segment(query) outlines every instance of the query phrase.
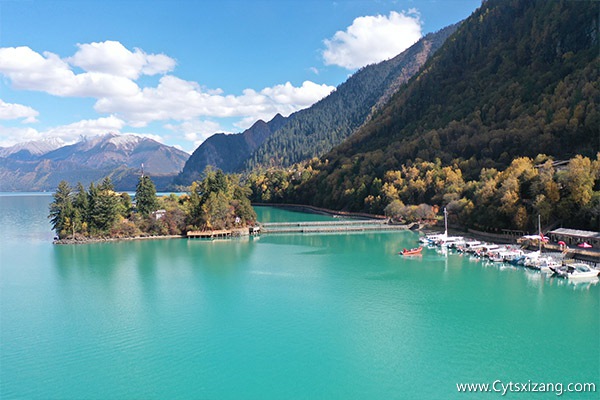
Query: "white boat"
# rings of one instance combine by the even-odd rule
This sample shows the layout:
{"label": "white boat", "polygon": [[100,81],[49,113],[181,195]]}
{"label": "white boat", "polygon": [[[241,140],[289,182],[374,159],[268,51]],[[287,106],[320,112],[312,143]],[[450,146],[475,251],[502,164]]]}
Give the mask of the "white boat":
{"label": "white boat", "polygon": [[509,250],[502,254],[503,256],[503,261],[508,263],[512,263],[514,261],[523,256],[524,252],[520,249],[514,248],[510,250]]}
{"label": "white boat", "polygon": [[550,267],[551,270],[558,276],[568,279],[590,279],[599,276],[600,271],[592,268],[588,265],[583,263],[574,263],[572,264],[565,265],[558,267]]}
{"label": "white boat", "polygon": [[445,207],[444,209],[445,231],[441,234],[435,234],[427,235],[418,239],[420,242],[426,244],[434,244],[438,245],[441,243],[445,242],[449,237],[448,238],[447,217],[447,212]]}
{"label": "white boat", "polygon": [[491,261],[498,262],[509,262],[514,259],[522,255],[523,254],[522,250],[509,247],[502,247],[488,252],[488,256]]}
{"label": "white boat", "polygon": [[522,261],[522,265],[529,267],[533,266],[541,256],[541,251],[537,250],[539,251],[536,251],[525,254],[525,258]]}
{"label": "white boat", "polygon": [[445,233],[441,234],[432,234],[423,236],[419,238],[419,241],[424,244],[433,244],[440,240],[444,240],[447,235]]}
{"label": "white boat", "polygon": [[464,252],[468,251],[469,248],[476,245],[480,245],[481,243],[480,241],[474,240],[465,240],[465,242],[462,246],[461,244],[459,251],[460,250]]}
{"label": "white boat", "polygon": [[553,272],[552,268],[559,268],[561,265],[561,263],[550,256],[540,256],[531,264],[527,266],[533,269],[539,270],[539,271],[548,273]]}
{"label": "white boat", "polygon": [[447,236],[437,241],[436,244],[440,245],[441,246],[450,247],[456,243],[459,242],[464,241],[464,238],[459,236]]}

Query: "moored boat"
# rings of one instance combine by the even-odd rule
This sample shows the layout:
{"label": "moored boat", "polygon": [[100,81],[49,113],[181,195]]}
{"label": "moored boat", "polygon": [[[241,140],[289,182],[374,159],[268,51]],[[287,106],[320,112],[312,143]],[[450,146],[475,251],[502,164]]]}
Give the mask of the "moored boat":
{"label": "moored boat", "polygon": [[562,277],[568,279],[591,279],[600,276],[600,271],[592,268],[586,264],[582,263],[572,263],[574,264],[569,264],[558,267],[549,267],[557,276]]}
{"label": "moored boat", "polygon": [[411,255],[420,255],[422,251],[422,246],[421,246],[417,248],[407,249],[403,249],[403,251],[398,254],[401,254],[406,256]]}

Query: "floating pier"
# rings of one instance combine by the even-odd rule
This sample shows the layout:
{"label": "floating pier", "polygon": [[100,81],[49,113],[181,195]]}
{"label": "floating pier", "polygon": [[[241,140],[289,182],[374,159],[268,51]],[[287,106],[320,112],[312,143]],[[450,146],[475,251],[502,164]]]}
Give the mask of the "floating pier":
{"label": "floating pier", "polygon": [[390,225],[387,220],[340,220],[336,221],[314,221],[270,223],[261,223],[262,233],[266,234],[277,233],[311,233],[334,232],[369,231],[394,230],[405,230],[409,227],[405,225]]}

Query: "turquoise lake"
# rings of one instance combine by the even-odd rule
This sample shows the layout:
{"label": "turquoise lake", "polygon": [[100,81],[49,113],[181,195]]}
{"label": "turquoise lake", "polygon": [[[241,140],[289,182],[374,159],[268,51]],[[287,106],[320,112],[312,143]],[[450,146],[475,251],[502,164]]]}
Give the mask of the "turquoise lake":
{"label": "turquoise lake", "polygon": [[[502,398],[501,393],[458,393],[457,383],[529,382],[540,383],[595,383],[595,393],[508,393],[506,398],[525,399],[557,398],[598,399],[600,388],[600,283],[573,284],[524,269],[487,265],[464,256],[439,254],[435,249],[425,249],[421,257],[405,258],[396,254],[404,247],[415,247],[418,235],[412,232],[373,232],[350,234],[295,234],[213,241],[178,239],[54,246],[47,217],[50,195],[6,194],[0,196],[0,399],[413,399]],[[260,221],[326,220],[330,217],[257,207]]]}

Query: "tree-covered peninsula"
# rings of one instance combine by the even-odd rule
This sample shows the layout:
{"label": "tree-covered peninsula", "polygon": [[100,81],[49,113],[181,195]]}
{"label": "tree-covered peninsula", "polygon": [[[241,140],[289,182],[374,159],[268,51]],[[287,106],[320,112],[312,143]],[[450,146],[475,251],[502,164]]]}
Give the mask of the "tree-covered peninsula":
{"label": "tree-covered peninsula", "polygon": [[182,235],[191,230],[206,231],[224,229],[241,228],[255,223],[256,216],[249,199],[251,191],[240,179],[239,175],[226,175],[220,170],[206,169],[203,180],[193,182],[189,193],[157,197],[154,183],[148,175],[142,175],[139,179],[133,199],[128,193],[116,193],[110,178],[106,178],[99,184],[92,183],[87,190],[80,182],[74,189],[65,181],[60,182],[53,196],[53,200],[49,207],[49,219],[58,239],[67,242],[81,242],[105,239],[117,239],[156,236]]}

